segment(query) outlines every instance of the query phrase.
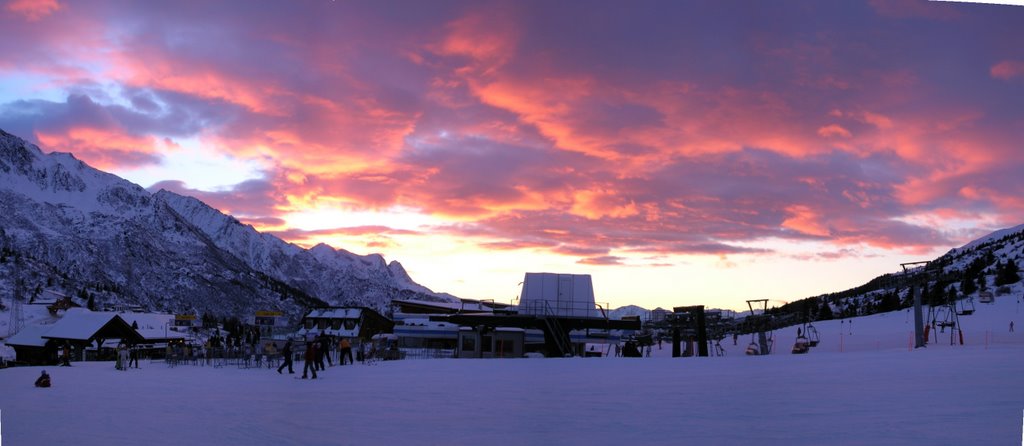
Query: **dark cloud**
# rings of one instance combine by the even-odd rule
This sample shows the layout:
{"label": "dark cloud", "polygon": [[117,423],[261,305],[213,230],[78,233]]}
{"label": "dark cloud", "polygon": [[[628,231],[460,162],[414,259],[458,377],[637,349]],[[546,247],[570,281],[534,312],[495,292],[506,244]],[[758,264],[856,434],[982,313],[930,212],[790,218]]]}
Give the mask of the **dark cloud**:
{"label": "dark cloud", "polygon": [[152,192],[156,192],[162,189],[182,195],[194,197],[215,208],[244,220],[252,218],[252,222],[269,221],[275,221],[280,212],[279,207],[287,204],[277,186],[267,180],[248,180],[238,184],[229,189],[220,191],[205,191],[188,188],[183,182],[175,180],[166,180],[155,183],[147,189]]}

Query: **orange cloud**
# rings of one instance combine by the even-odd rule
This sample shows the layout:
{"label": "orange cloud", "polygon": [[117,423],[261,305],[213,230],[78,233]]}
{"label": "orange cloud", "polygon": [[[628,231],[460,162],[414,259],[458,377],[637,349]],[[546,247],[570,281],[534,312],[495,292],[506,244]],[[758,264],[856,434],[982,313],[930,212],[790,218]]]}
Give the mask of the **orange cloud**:
{"label": "orange cloud", "polygon": [[849,138],[853,135],[848,130],[841,126],[837,124],[830,124],[830,125],[822,127],[817,130],[817,134],[823,137],[838,137]]}
{"label": "orange cloud", "polygon": [[1024,76],[1024,61],[1004,60],[990,67],[990,74],[992,77],[1004,80],[1009,80],[1012,78],[1020,76]]}
{"label": "orange cloud", "polygon": [[574,193],[574,202],[570,210],[572,214],[595,220],[605,217],[614,218],[620,218],[631,217],[639,214],[638,206],[632,201],[627,201],[611,191],[605,190],[581,190]]}
{"label": "orange cloud", "polygon": [[822,216],[809,206],[801,205],[794,205],[786,208],[786,212],[791,215],[781,223],[782,228],[791,229],[800,233],[821,237],[828,237],[832,234],[827,225],[821,222]]}
{"label": "orange cloud", "polygon": [[63,8],[57,0],[11,0],[5,7],[7,10],[23,16],[30,21],[36,21],[46,17]]}
{"label": "orange cloud", "polygon": [[118,167],[147,164],[158,162],[160,152],[174,148],[174,143],[151,136],[131,136],[119,130],[108,130],[84,127],[75,127],[62,134],[41,132],[35,133],[39,143],[48,150],[68,152],[72,152],[80,159],[97,168],[109,170]]}
{"label": "orange cloud", "polygon": [[879,114],[868,112],[863,112],[862,117],[863,121],[869,123],[880,129],[888,129],[893,127],[893,122],[889,117]]}
{"label": "orange cloud", "polygon": [[155,54],[142,59],[121,55],[115,58],[115,62],[109,73],[112,78],[120,79],[132,86],[146,88],[159,88],[207,99],[217,99],[242,106],[254,112],[281,116],[285,114],[280,103],[273,100],[274,96],[286,94],[271,85],[259,84],[241,76],[231,76],[212,69],[193,67],[171,60],[158,59],[159,55]]}
{"label": "orange cloud", "polygon": [[477,14],[469,14],[464,17],[449,23],[446,27],[448,32],[440,45],[433,49],[440,54],[468,56],[479,61],[486,62],[491,65],[499,65],[503,63],[510,57],[516,46],[514,31],[510,26],[508,21],[496,20],[493,15]]}

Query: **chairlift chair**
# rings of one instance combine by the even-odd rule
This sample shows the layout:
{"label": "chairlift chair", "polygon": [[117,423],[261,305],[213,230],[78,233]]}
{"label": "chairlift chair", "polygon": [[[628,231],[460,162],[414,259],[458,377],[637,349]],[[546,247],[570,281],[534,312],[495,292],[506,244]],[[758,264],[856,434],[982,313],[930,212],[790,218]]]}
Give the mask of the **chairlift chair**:
{"label": "chairlift chair", "polygon": [[805,330],[804,328],[804,333],[808,340],[810,347],[815,347],[819,344],[820,340],[819,334],[815,327],[811,324],[807,324]]}
{"label": "chairlift chair", "polygon": [[756,342],[751,342],[748,346],[745,352],[748,355],[760,355],[760,350]]}
{"label": "chairlift chair", "polygon": [[792,354],[804,354],[808,352],[810,348],[810,343],[807,337],[801,335],[797,337],[794,345],[792,349]]}
{"label": "chairlift chair", "polygon": [[958,304],[958,309],[957,314],[962,316],[965,315],[971,315],[975,310],[973,301],[973,297],[969,297],[960,301]]}
{"label": "chairlift chair", "polygon": [[750,342],[745,350],[745,354],[754,356],[756,355],[760,355],[760,349],[756,341],[756,335],[752,330],[751,335]]}

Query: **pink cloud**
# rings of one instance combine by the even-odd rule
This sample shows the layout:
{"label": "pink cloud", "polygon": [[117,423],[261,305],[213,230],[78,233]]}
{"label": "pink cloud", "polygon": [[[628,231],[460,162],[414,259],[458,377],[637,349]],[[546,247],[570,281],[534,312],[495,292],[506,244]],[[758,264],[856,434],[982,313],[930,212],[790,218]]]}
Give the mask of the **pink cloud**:
{"label": "pink cloud", "polygon": [[6,4],[5,8],[9,11],[20,15],[30,21],[37,21],[50,15],[62,9],[62,5],[56,0],[11,0]]}
{"label": "pink cloud", "polygon": [[[391,9],[341,2],[240,8],[228,3],[82,9],[45,16],[57,24],[43,30],[13,13],[0,18],[12,37],[1,42],[0,77],[19,70],[67,90],[65,103],[28,98],[0,106],[0,124],[37,137],[48,149],[67,150],[105,169],[160,162],[178,138],[193,138],[209,149],[273,166],[266,179],[238,185],[230,191],[194,191],[168,179],[166,187],[192,194],[258,225],[303,242],[334,234],[380,236],[374,243],[389,244],[387,228],[347,228],[311,233],[281,227],[286,210],[336,201],[369,210],[401,206],[457,222],[437,230],[477,240],[486,248],[543,250],[594,262],[617,262],[611,252],[646,255],[759,253],[746,243],[777,238],[831,242],[840,253],[850,245],[929,247],[950,243],[940,233],[894,220],[902,216],[951,208],[1017,218],[1021,202],[1006,192],[1021,189],[1013,169],[1024,167],[1015,129],[1024,120],[1011,83],[986,81],[1021,76],[1020,62],[1005,60],[980,73],[975,63],[952,64],[938,48],[966,48],[981,61],[1003,60],[994,42],[1023,36],[997,13],[920,2],[814,3],[800,7],[753,5],[752,13],[766,18],[720,38],[720,23],[706,17],[735,17],[738,12],[723,4],[667,5],[657,13],[566,4],[507,4],[497,13],[477,5],[445,4]],[[916,38],[906,38],[910,21]]]}
{"label": "pink cloud", "polygon": [[1008,60],[1004,60],[990,67],[990,74],[992,77],[1004,80],[1009,80],[1015,77],[1024,76],[1024,61]]}

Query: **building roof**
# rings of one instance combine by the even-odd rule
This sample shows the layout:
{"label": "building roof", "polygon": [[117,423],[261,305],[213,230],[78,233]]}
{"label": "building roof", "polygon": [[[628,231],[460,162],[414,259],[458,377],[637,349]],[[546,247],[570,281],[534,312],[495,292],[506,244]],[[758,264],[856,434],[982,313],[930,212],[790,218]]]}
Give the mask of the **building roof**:
{"label": "building roof", "polygon": [[176,339],[185,339],[186,335],[180,332],[168,330],[165,328],[153,329],[155,328],[140,328],[136,330],[146,342],[162,341]]}
{"label": "building roof", "polygon": [[175,315],[171,314],[151,313],[129,312],[121,312],[117,314],[129,325],[137,323],[139,331],[146,329],[159,329],[162,333],[164,328],[169,324],[173,325]]}
{"label": "building roof", "polygon": [[8,345],[13,346],[21,346],[44,347],[48,340],[41,337],[54,326],[51,324],[44,325],[38,324],[34,324],[25,326],[16,334],[7,338],[4,342]]}
{"label": "building roof", "polygon": [[464,300],[460,302],[434,301],[429,301],[410,299],[393,299],[392,303],[406,309],[413,309],[430,312],[443,313],[468,312],[492,312],[495,307],[507,308],[507,305],[468,300]]}
{"label": "building roof", "polygon": [[343,326],[339,329],[335,330],[330,327],[322,329],[315,327],[308,330],[304,327],[302,327],[296,331],[296,335],[309,339],[312,336],[317,336],[322,333],[331,336],[337,337],[354,338],[359,337],[360,327],[358,323],[353,329],[349,330]]}
{"label": "building roof", "polygon": [[56,339],[82,341],[90,341],[98,337],[115,338],[131,337],[133,341],[142,341],[141,336],[126,322],[116,313],[108,312],[94,312],[80,308],[74,308],[68,310],[64,316],[51,327],[42,337],[46,339]]}
{"label": "building roof", "polygon": [[326,308],[314,309],[307,313],[305,317],[308,318],[320,318],[343,319],[359,319],[363,310],[362,308],[346,308],[332,307],[330,308]]}

